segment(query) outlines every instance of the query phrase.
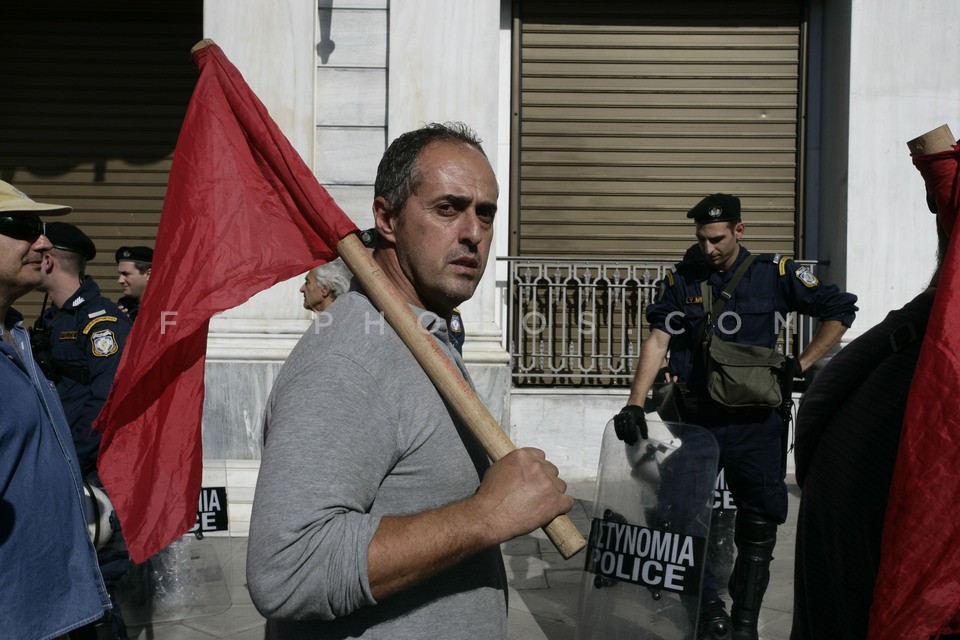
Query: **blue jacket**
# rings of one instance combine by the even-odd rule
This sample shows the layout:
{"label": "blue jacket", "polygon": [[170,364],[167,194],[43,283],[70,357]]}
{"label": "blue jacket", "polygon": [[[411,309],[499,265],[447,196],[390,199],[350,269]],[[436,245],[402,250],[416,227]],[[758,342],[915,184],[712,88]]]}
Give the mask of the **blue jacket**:
{"label": "blue jacket", "polygon": [[[61,405],[52,383],[45,379],[33,359],[27,333],[22,325],[22,316],[11,309],[4,325],[10,327],[18,349],[0,340],[0,384],[4,397],[0,407],[0,635],[21,640],[43,640],[56,637],[101,618],[111,606],[98,569],[96,554],[86,527],[79,467]],[[0,325],[0,336],[6,330]]]}
{"label": "blue jacket", "polygon": [[[70,368],[62,372],[56,386],[68,421],[82,471],[85,477],[95,470],[101,436],[91,428],[108,395],[121,357],[123,347],[132,327],[132,321],[109,299],[101,295],[99,287],[88,275],[77,291],[64,304],[62,310],[55,307],[48,308],[42,316],[42,324],[50,329],[51,351],[54,362]],[[78,376],[77,372],[83,372],[86,377]]]}
{"label": "blue jacket", "polygon": [[[835,285],[822,284],[808,269],[787,258],[772,254],[760,254],[749,268],[724,307],[718,323],[716,318],[714,332],[722,340],[743,344],[773,348],[790,311],[795,311],[824,320],[838,320],[849,328],[855,317],[857,296],[842,291]],[[696,336],[705,316],[702,288],[708,284],[712,288],[714,301],[718,301],[722,292],[750,252],[742,247],[732,267],[724,272],[714,271],[707,263],[699,261],[680,262],[663,279],[657,301],[647,307],[646,314],[650,327],[667,331],[670,335],[670,369],[683,380],[695,394],[699,389],[703,374],[702,357],[694,363],[693,350]]]}

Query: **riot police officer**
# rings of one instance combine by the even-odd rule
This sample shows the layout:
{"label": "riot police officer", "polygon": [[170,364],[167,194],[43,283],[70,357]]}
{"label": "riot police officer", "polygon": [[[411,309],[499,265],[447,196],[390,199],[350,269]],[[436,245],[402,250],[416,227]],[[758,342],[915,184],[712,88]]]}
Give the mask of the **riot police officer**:
{"label": "riot police officer", "polygon": [[91,277],[84,274],[86,263],[96,255],[96,249],[92,241],[76,226],[61,222],[50,222],[46,231],[53,248],[44,255],[40,290],[46,293],[51,303],[35,324],[36,352],[46,369],[45,373],[56,385],[69,422],[84,476],[94,473],[100,437],[98,432],[92,430],[92,425],[108,395],[132,322],[113,302],[101,295],[99,287]]}
{"label": "riot police officer", "polygon": [[[34,354],[43,371],[55,384],[64,409],[84,478],[92,485],[102,489],[96,469],[101,434],[91,427],[108,395],[132,322],[112,301],[102,295],[96,282],[85,274],[86,263],[96,255],[95,243],[75,225],[59,222],[47,223],[46,235],[53,247],[43,255],[40,290],[45,292],[51,303],[34,325]],[[98,552],[98,560],[105,583],[114,605],[112,620],[114,639],[126,638],[126,630],[112,590],[130,565],[122,535],[117,531]]]}
{"label": "riot police officer", "polygon": [[115,259],[117,263],[118,281],[122,288],[124,294],[117,302],[118,306],[133,320],[138,314],[140,302],[146,290],[152,270],[153,249],[145,246],[122,246],[115,252]]}
{"label": "riot police officer", "polygon": [[[731,617],[727,615],[709,565],[703,583],[699,640],[756,640],[761,602],[769,580],[769,567],[778,527],[787,517],[784,444],[785,425],[778,408],[766,405],[732,407],[719,401],[708,391],[706,339],[755,347],[772,354],[786,313],[796,311],[819,318],[820,324],[814,338],[798,359],[784,367],[786,376],[800,375],[829,352],[854,320],[856,296],[820,282],[810,270],[785,257],[769,254],[752,255],[739,243],[745,231],[738,197],[717,193],[704,198],[686,214],[696,223],[696,236],[704,259],[680,262],[662,281],[657,300],[645,310],[651,330],[641,352],[628,403],[615,418],[616,433],[628,442],[647,435],[642,407],[669,350],[671,370],[686,388],[681,414],[685,421],[707,427],[720,444],[720,462],[738,509],[734,537],[738,552],[729,589],[733,602]],[[722,314],[710,314],[714,304],[725,308]]]}

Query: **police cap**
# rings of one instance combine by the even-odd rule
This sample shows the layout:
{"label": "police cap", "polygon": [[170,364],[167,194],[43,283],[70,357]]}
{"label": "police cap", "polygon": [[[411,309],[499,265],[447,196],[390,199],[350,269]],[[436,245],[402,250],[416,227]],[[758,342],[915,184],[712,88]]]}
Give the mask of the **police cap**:
{"label": "police cap", "polygon": [[153,249],[145,246],[122,246],[115,252],[115,261],[118,263],[122,261],[128,261],[148,263],[152,263],[153,259]]}
{"label": "police cap", "polygon": [[730,221],[739,222],[741,218],[740,200],[736,196],[720,193],[716,193],[706,196],[698,204],[688,211],[687,217],[693,219],[698,224],[705,224],[722,221]]}
{"label": "police cap", "polygon": [[96,256],[96,247],[90,238],[75,225],[63,222],[48,222],[45,226],[45,235],[54,248],[79,254],[89,261]]}

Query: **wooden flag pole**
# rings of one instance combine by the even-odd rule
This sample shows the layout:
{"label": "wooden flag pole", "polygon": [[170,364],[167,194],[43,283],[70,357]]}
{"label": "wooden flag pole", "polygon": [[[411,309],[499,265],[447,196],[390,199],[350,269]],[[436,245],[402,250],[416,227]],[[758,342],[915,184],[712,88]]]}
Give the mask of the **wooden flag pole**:
{"label": "wooden flag pole", "polygon": [[[456,367],[422,326],[418,319],[403,300],[395,286],[382,272],[356,234],[351,234],[339,241],[337,248],[339,254],[384,316],[417,360],[446,401],[455,411],[492,460],[497,461],[516,448]],[[586,546],[585,540],[567,516],[561,515],[543,528],[564,559],[570,558]],[[215,42],[210,39],[204,39],[192,46],[191,55]]]}
{"label": "wooden flag pole", "polygon": [[[498,460],[516,448],[454,364],[420,323],[418,318],[403,300],[396,288],[375,262],[356,234],[351,234],[338,242],[337,249],[341,257],[386,319],[415,357],[445,400],[454,410],[493,461]],[[568,559],[585,547],[585,540],[567,516],[561,514],[543,529],[564,559]]]}

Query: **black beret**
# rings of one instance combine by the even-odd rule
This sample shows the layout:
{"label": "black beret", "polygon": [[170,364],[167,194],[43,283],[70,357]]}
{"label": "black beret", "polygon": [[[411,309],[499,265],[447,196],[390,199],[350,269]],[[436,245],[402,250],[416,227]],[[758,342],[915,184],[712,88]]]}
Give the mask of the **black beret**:
{"label": "black beret", "polygon": [[153,249],[145,246],[122,246],[115,252],[115,261],[118,263],[122,261],[132,261],[137,262],[152,263],[153,259]]}
{"label": "black beret", "polygon": [[79,254],[89,261],[96,256],[96,248],[91,239],[76,226],[65,222],[50,222],[45,225],[45,235],[51,243],[54,248]]}
{"label": "black beret", "polygon": [[736,196],[720,193],[716,193],[706,196],[698,204],[688,211],[687,217],[693,219],[698,224],[704,224],[722,221],[734,221],[739,222],[741,218],[740,201]]}

